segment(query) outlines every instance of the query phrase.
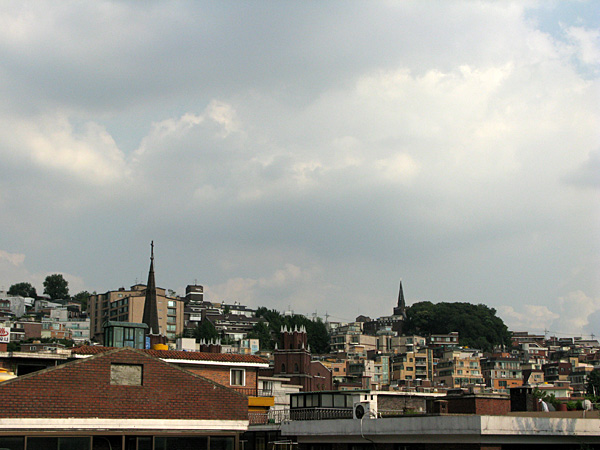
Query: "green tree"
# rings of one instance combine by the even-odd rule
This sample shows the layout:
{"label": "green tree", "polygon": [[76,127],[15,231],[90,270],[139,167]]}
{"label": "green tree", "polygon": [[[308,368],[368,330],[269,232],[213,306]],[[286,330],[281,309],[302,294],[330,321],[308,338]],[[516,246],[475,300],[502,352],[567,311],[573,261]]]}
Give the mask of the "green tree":
{"label": "green tree", "polygon": [[596,369],[589,373],[587,377],[587,381],[586,388],[587,394],[596,398],[600,398],[600,370]]}
{"label": "green tree", "polygon": [[30,283],[26,282],[22,282],[11,285],[8,291],[8,295],[12,295],[26,297],[30,297],[35,299],[37,295],[36,290]]}
{"label": "green tree", "polygon": [[265,321],[261,321],[254,325],[252,331],[247,334],[248,339],[259,339],[260,345],[260,350],[273,350],[275,346],[275,341],[272,336],[271,331],[269,327]]}
{"label": "green tree", "polygon": [[273,336],[279,337],[281,331],[281,327],[285,326],[289,329],[299,328],[303,327],[306,328],[308,341],[312,352],[318,354],[328,353],[329,349],[329,342],[330,336],[324,323],[319,319],[313,321],[302,315],[298,315],[284,316],[276,310],[269,310],[264,307],[258,307],[256,315],[265,319],[269,325],[271,339],[270,337],[268,341],[265,335],[264,342],[270,342],[267,347],[260,347],[265,349],[274,348]]}
{"label": "green tree", "polygon": [[510,334],[502,319],[496,316],[496,310],[482,304],[476,305],[462,302],[452,303],[444,303],[418,302],[407,309],[407,321],[403,330],[405,334],[446,334],[454,331],[458,332],[461,345],[480,349],[484,351],[491,351],[495,345],[511,346]]}
{"label": "green tree", "polygon": [[90,295],[92,295],[87,291],[80,291],[79,293],[75,294],[72,298],[73,301],[80,303],[82,312],[83,311],[87,311],[87,307]]}
{"label": "green tree", "polygon": [[196,340],[198,342],[203,339],[207,341],[219,338],[219,334],[214,326],[208,319],[204,319],[193,331],[193,336]]}
{"label": "green tree", "polygon": [[69,295],[68,282],[64,278],[62,274],[54,274],[46,277],[46,278],[43,284],[44,286],[44,293],[50,296],[51,300],[66,299],[70,296]]}

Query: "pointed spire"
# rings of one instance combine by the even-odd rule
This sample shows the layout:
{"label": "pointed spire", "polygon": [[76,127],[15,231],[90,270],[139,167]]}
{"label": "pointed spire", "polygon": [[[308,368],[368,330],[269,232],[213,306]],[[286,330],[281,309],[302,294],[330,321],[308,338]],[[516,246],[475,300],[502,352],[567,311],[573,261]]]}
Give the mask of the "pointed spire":
{"label": "pointed spire", "polygon": [[399,290],[398,301],[398,307],[400,308],[404,308],[406,307],[405,302],[404,295],[403,291],[402,280],[400,280]]}
{"label": "pointed spire", "polygon": [[402,280],[400,280],[399,290],[398,297],[397,307],[394,308],[394,315],[406,317],[406,307],[404,295],[403,290]]}
{"label": "pointed spire", "polygon": [[160,334],[159,322],[158,317],[157,297],[153,262],[154,264],[154,244],[152,240],[151,245],[151,255],[150,260],[151,260],[146,291],[142,322],[148,325],[151,334],[155,333]]}

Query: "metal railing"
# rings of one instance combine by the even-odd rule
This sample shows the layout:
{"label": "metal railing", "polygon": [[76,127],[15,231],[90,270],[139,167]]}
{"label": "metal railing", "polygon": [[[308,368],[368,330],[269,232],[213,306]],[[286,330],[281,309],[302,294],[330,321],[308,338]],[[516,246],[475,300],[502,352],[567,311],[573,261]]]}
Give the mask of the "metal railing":
{"label": "metal railing", "polygon": [[273,397],[273,389],[263,389],[248,387],[233,387],[233,389],[247,396],[256,397]]}
{"label": "metal railing", "polygon": [[290,410],[290,420],[316,420],[339,419],[343,419],[352,418],[352,409],[348,408],[306,408],[302,409],[296,409]]}
{"label": "metal railing", "polygon": [[280,424],[285,420],[289,420],[289,409],[284,410],[271,410],[266,413],[249,413],[249,421],[250,425],[275,424]]}
{"label": "metal railing", "polygon": [[[353,413],[351,408],[302,408],[290,410],[288,409],[282,410],[272,410],[266,413],[249,413],[249,421],[250,425],[280,424],[285,420],[305,421],[310,420],[345,419],[353,419]],[[412,416],[425,414],[426,412],[411,408],[405,408],[400,410],[379,410],[376,416],[381,418],[390,417]]]}

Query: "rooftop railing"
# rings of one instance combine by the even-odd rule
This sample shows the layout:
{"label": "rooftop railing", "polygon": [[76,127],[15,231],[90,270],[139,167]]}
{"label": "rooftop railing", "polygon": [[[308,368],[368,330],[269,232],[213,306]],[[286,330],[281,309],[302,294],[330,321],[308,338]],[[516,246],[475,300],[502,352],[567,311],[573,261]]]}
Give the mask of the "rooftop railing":
{"label": "rooftop railing", "polygon": [[[257,425],[280,424],[285,420],[299,421],[314,420],[343,419],[353,419],[352,408],[299,408],[301,409],[272,410],[266,413],[249,413],[249,421],[250,425]],[[400,410],[379,410],[376,416],[382,418],[389,417],[413,416],[416,415],[424,414],[426,412],[411,408],[407,408]]]}

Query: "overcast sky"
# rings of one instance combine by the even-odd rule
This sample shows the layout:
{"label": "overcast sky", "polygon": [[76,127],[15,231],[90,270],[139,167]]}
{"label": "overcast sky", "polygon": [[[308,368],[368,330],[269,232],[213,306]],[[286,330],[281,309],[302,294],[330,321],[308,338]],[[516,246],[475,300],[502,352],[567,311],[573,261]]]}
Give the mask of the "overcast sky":
{"label": "overcast sky", "polygon": [[329,316],[329,320],[350,321],[360,314],[375,317],[392,314],[401,278],[408,305],[421,300],[480,302],[495,308],[511,329],[600,336],[600,1],[476,2],[376,1],[2,2],[0,8],[0,290],[25,280],[41,291],[47,274],[64,273],[72,295],[82,290],[102,292],[146,281],[152,239],[155,243],[156,284],[184,295],[186,284],[203,284],[209,300]]}

